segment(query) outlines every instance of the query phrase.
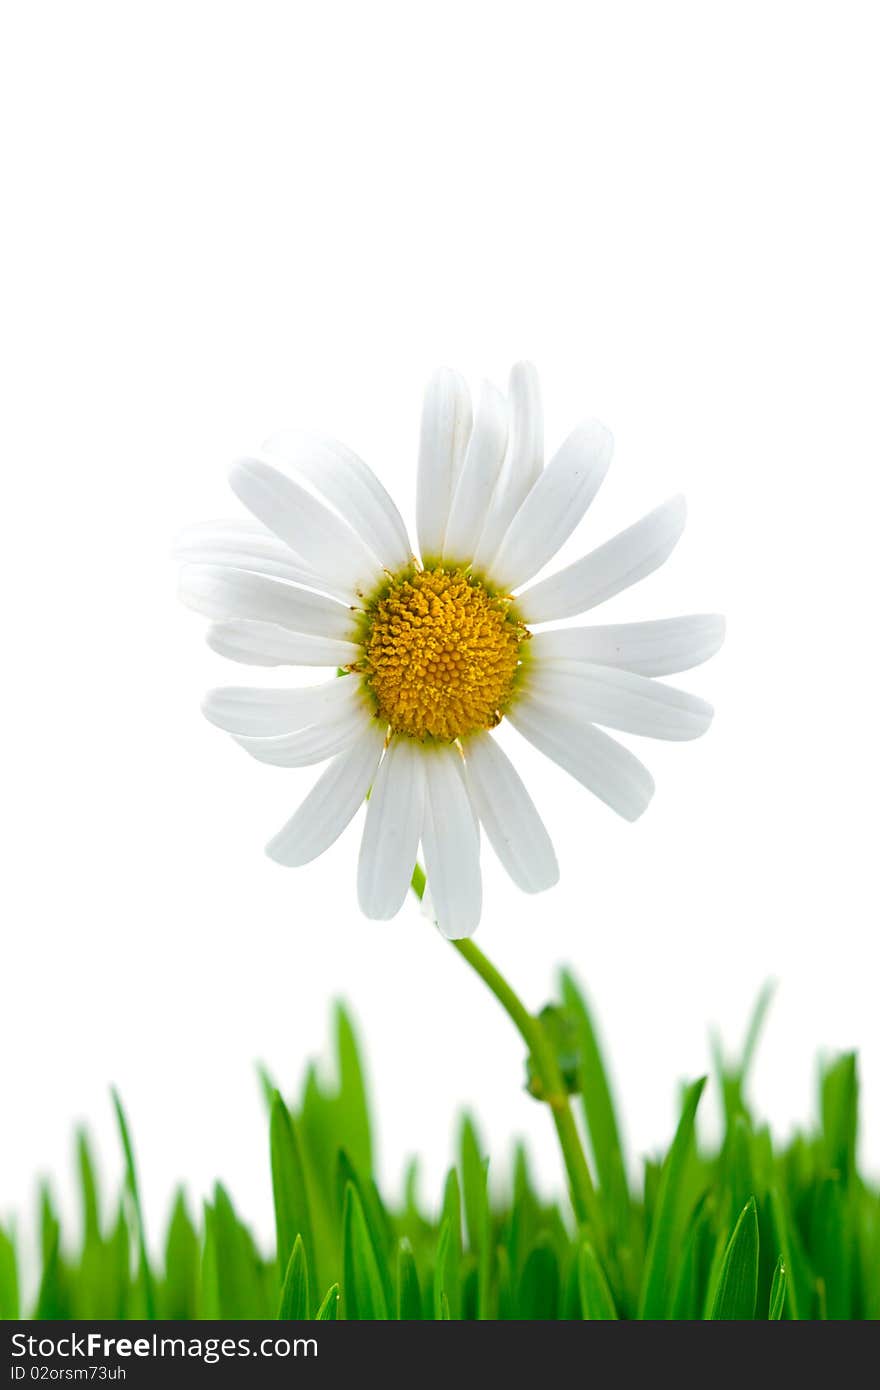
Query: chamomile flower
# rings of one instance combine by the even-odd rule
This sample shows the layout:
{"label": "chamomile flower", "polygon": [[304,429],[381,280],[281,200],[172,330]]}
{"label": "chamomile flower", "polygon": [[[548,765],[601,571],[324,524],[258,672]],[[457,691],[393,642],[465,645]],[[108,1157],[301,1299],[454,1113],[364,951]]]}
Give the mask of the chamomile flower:
{"label": "chamomile flower", "polygon": [[611,626],[546,626],[587,612],[645,577],[666,560],[684,530],[685,504],[677,496],[571,565],[536,579],[579,523],[603,481],[612,453],[611,435],[594,420],[577,426],[544,467],[542,413],[535,369],[520,363],[511,372],[508,398],[486,384],[473,411],[466,384],[452,371],[438,371],[427,388],[422,420],[417,487],[417,558],[398,510],[377,477],[353,452],[335,442],[282,434],[232,467],[231,487],[253,518],[192,528],[178,541],[183,601],[212,620],[207,640],[215,652],[252,666],[325,666],[340,672],[319,683],[291,689],[222,688],[207,695],[204,714],[259,761],[287,768],[329,763],[300,806],[266,849],[281,865],[304,865],[328,849],[366,802],[358,870],[358,897],[365,915],[378,920],[394,917],[404,900],[418,854],[424,855],[433,914],[444,934],[455,939],[472,934],[481,915],[480,826],[515,884],[530,893],[547,889],[559,876],[549,835],[519,775],[492,733],[503,720],[625,819],[636,820],[651,800],[654,782],[644,765],[605,729],[671,740],[696,738],[709,727],[712,711],[703,700],[655,679],[696,666],[719,649],[724,620],[710,614]]}

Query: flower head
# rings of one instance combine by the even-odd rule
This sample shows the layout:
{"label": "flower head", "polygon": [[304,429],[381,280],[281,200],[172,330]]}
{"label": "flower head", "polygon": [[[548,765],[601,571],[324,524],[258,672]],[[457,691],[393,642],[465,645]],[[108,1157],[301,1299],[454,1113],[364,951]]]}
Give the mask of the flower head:
{"label": "flower head", "polygon": [[214,650],[245,665],[337,667],[339,677],[293,689],[224,688],[208,694],[204,713],[257,759],[287,768],[330,762],[297,811],[267,847],[270,857],[287,866],[308,863],[332,844],[368,798],[358,871],[358,896],[367,917],[390,919],[404,900],[420,846],[424,854],[434,915],[446,936],[473,933],[481,915],[480,825],[515,883],[532,893],[555,884],[559,873],[550,838],[522,781],[491,733],[502,719],[622,816],[635,820],[650,801],[654,784],[643,763],[600,727],[666,739],[693,739],[708,728],[712,711],[704,701],[655,679],[706,661],[722,644],[723,620],[712,614],[607,626],[544,626],[588,611],[651,573],[669,556],[684,528],[685,502],[676,497],[578,561],[533,583],[576,527],[604,479],[613,450],[610,434],[592,420],[574,429],[545,468],[539,390],[534,368],[521,363],[512,370],[508,398],[486,385],[473,416],[467,387],[453,371],[435,373],[426,393],[419,455],[416,558],[400,514],[379,480],[358,457],[339,444],[282,434],[232,468],[231,485],[254,519],[193,528],[179,540],[182,600],[213,620],[207,639]]}

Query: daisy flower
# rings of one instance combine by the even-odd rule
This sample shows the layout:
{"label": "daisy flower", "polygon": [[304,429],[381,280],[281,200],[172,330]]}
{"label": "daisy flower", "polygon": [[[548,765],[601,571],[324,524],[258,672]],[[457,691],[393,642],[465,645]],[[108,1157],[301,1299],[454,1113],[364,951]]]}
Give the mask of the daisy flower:
{"label": "daisy flower", "polygon": [[655,679],[696,666],[716,652],[723,638],[723,619],[704,615],[618,625],[546,626],[587,612],[647,576],[667,559],[684,529],[685,501],[677,496],[571,565],[535,580],[577,526],[601,486],[613,452],[611,434],[595,420],[578,425],[544,467],[542,413],[536,372],[526,363],[511,372],[508,396],[485,384],[473,412],[467,386],[454,371],[440,370],[428,385],[422,417],[417,490],[417,559],[398,509],[374,473],[343,444],[282,434],[233,466],[230,485],[253,518],[192,528],[178,542],[183,602],[212,620],[207,640],[215,652],[252,666],[327,666],[338,672],[320,683],[286,689],[222,688],[208,694],[203,712],[257,760],[286,768],[329,762],[298,810],[267,846],[269,856],[284,866],[304,865],[330,847],[366,801],[358,870],[358,898],[368,918],[390,919],[404,901],[421,846],[434,914],[443,933],[454,940],[472,934],[481,915],[480,826],[515,884],[530,894],[551,887],[559,876],[551,839],[520,777],[492,734],[502,720],[625,819],[636,820],[651,801],[654,783],[643,763],[604,729],[671,740],[696,738],[709,727],[712,710],[702,699]]}

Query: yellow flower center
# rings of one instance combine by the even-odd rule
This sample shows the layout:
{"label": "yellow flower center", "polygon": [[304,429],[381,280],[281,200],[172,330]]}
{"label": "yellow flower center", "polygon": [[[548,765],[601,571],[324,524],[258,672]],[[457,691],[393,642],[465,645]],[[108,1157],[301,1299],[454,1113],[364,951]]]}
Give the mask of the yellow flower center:
{"label": "yellow flower center", "polygon": [[521,643],[530,634],[510,613],[510,599],[492,595],[478,580],[459,569],[436,567],[393,581],[371,610],[360,668],[378,705],[378,711],[396,733],[450,740],[497,725],[513,688]]}

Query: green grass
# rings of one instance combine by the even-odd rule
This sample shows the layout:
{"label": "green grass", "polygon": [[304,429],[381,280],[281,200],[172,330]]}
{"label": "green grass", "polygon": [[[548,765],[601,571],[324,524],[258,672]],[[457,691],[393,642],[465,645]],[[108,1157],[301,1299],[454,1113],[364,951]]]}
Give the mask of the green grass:
{"label": "green grass", "polygon": [[[726,1064],[716,1044],[713,1087],[700,1078],[683,1089],[678,1127],[663,1160],[645,1162],[639,1182],[630,1183],[614,1103],[591,1015],[573,979],[564,975],[559,1006],[541,1016],[570,1091],[577,1096],[589,1142],[598,1196],[590,1223],[577,1230],[568,1201],[548,1202],[535,1189],[524,1149],[516,1149],[509,1190],[494,1183],[474,1119],[462,1119],[457,1162],[431,1202],[422,1200],[413,1163],[400,1200],[379,1191],[374,1170],[371,1119],[355,1035],[341,1007],[336,1018],[337,1082],[329,1088],[309,1069],[299,1101],[289,1106],[263,1073],[267,1113],[267,1181],[272,1181],[278,1258],[259,1249],[228,1193],[219,1184],[198,1215],[179,1191],[157,1257],[145,1232],[132,1142],[122,1104],[114,1095],[125,1173],[123,1190],[108,1204],[99,1191],[95,1163],[85,1134],[77,1139],[83,1234],[77,1249],[67,1242],[48,1187],[40,1195],[40,1290],[25,1309],[20,1304],[17,1245],[11,1228],[0,1228],[0,1316],[7,1318],[322,1319],[876,1319],[880,1314],[880,1195],[859,1176],[856,1159],[858,1088],[855,1056],[843,1054],[821,1071],[818,1126],[779,1148],[750,1112],[744,1091],[768,995],[762,996],[740,1060]],[[723,1140],[712,1152],[698,1140],[697,1119],[712,1089],[724,1109]]]}

